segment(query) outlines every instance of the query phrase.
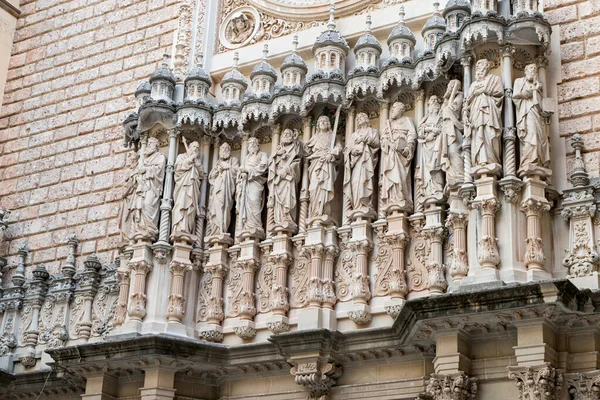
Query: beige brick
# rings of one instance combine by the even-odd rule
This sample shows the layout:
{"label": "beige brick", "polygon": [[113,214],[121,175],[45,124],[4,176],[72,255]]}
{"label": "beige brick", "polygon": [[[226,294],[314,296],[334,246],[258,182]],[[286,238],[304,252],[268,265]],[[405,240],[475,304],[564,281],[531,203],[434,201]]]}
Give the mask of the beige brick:
{"label": "beige brick", "polygon": [[559,131],[561,136],[569,136],[574,133],[582,133],[589,132],[592,128],[592,119],[589,115],[581,118],[569,119],[559,121]]}
{"label": "beige brick", "polygon": [[554,10],[548,11],[545,14],[546,18],[552,25],[561,24],[574,21],[578,19],[577,5],[569,5],[571,6],[562,7]]}
{"label": "beige brick", "polygon": [[575,99],[584,98],[582,97],[592,96],[600,92],[600,77],[593,77],[564,83],[559,86],[559,92],[558,97],[559,103]]}
{"label": "beige brick", "polygon": [[600,73],[600,57],[596,56],[585,60],[568,63],[562,65],[562,76],[563,80],[570,80],[598,74]]}
{"label": "beige brick", "polygon": [[600,36],[594,36],[596,37],[591,37],[586,39],[585,42],[585,50],[587,57],[591,56],[596,55],[600,53]]}

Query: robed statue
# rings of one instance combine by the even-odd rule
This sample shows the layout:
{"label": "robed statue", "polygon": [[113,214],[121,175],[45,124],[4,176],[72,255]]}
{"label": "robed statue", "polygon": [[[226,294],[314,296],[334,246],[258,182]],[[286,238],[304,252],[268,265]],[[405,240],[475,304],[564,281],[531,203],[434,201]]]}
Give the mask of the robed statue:
{"label": "robed statue", "polygon": [[178,155],[174,166],[175,178],[174,198],[172,232],[172,237],[176,239],[180,238],[187,241],[196,240],[195,233],[196,217],[198,213],[201,181],[204,177],[200,152],[200,146],[198,142],[194,141],[188,147],[183,137],[186,153]]}
{"label": "robed statue", "polygon": [[248,153],[243,164],[239,169],[237,180],[237,191],[236,193],[238,225],[240,229],[236,231],[236,235],[241,235],[241,237],[251,237],[264,238],[264,231],[261,217],[264,204],[263,192],[266,179],[266,174],[268,166],[268,157],[265,152],[261,152],[259,142],[255,137],[248,140]]}
{"label": "robed statue", "polygon": [[501,80],[498,76],[489,73],[491,65],[487,59],[481,59],[476,63],[475,80],[471,85],[468,98],[466,103],[465,136],[472,138],[471,150],[473,169],[470,173],[482,174],[486,173],[497,174],[501,171],[501,151],[500,146],[502,131],[502,111],[504,92]]}
{"label": "robed statue", "polygon": [[345,195],[349,201],[350,208],[348,217],[353,218],[356,216],[376,216],[372,203],[372,198],[374,190],[374,178],[376,171],[376,167],[378,160],[378,153],[380,145],[378,131],[370,126],[369,118],[366,113],[359,113],[356,118],[356,122],[357,130],[350,135],[344,153],[344,173],[343,190]]}
{"label": "robed statue", "polygon": [[442,132],[442,124],[441,103],[438,97],[434,95],[428,99],[427,115],[420,121],[418,132],[418,142],[420,146],[419,157],[417,164],[415,178],[419,183],[424,195],[424,200],[428,199],[443,200],[444,182],[444,177],[443,164],[447,158],[446,153],[446,146]]}
{"label": "robed statue", "polygon": [[521,176],[529,174],[540,174],[544,176],[550,175],[550,147],[546,120],[549,115],[542,108],[543,100],[542,85],[538,79],[538,67],[534,64],[528,64],[525,69],[525,77],[516,79],[514,86],[513,100],[516,106],[518,136],[520,140],[520,154],[521,158],[519,172]]}
{"label": "robed statue", "polygon": [[298,132],[290,129],[285,129],[281,135],[281,139],[274,154],[272,156],[269,163],[268,185],[270,195],[272,198],[273,217],[276,228],[281,228],[288,231],[295,232],[297,225],[295,220],[298,198],[298,185],[301,175],[302,144],[298,140]]}
{"label": "robed statue", "polygon": [[458,188],[464,181],[464,164],[462,148],[463,142],[463,131],[464,127],[461,119],[464,96],[461,90],[461,82],[458,80],[451,80],[448,85],[443,101],[442,110],[442,134],[444,137],[443,141],[446,145],[446,158],[442,164],[446,174],[446,184],[448,188],[453,189]]}
{"label": "robed statue", "polygon": [[208,222],[206,232],[206,237],[226,235],[228,232],[233,204],[237,177],[239,168],[239,162],[237,158],[231,156],[231,146],[227,143],[223,143],[219,149],[219,158],[215,164],[209,176],[209,183],[211,184],[208,217]]}
{"label": "robed statue", "polygon": [[395,211],[404,211],[409,212],[413,210],[411,175],[411,163],[414,155],[417,137],[414,122],[404,114],[406,110],[405,105],[401,102],[397,102],[392,105],[390,112],[390,118],[384,131],[381,136],[381,206],[385,215]]}
{"label": "robed statue", "polygon": [[119,217],[119,228],[124,241],[133,241],[132,225],[132,221],[135,212],[139,212],[140,209],[132,208],[132,200],[139,184],[138,180],[139,176],[138,163],[139,165],[139,155],[136,151],[132,151],[127,154],[127,165],[129,169],[129,174],[125,181],[126,188],[122,198]]}
{"label": "robed statue", "polygon": [[342,151],[341,145],[331,127],[330,119],[326,116],[321,116],[317,121],[316,134],[312,136],[306,145],[307,158],[309,161],[309,199],[310,197],[308,223],[319,222],[328,224],[332,222],[331,207],[331,202],[334,196],[334,187],[337,174],[337,167]]}

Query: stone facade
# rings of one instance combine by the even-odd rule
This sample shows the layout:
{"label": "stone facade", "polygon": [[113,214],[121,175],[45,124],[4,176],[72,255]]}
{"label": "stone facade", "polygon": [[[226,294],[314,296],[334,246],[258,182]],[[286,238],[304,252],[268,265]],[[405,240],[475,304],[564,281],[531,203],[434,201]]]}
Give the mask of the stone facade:
{"label": "stone facade", "polygon": [[497,1],[451,0],[444,4],[432,1],[290,1],[87,1],[21,2],[0,113],[0,399],[315,399],[548,400],[597,399],[600,392],[600,227],[598,223],[600,94],[599,7],[594,0]]}

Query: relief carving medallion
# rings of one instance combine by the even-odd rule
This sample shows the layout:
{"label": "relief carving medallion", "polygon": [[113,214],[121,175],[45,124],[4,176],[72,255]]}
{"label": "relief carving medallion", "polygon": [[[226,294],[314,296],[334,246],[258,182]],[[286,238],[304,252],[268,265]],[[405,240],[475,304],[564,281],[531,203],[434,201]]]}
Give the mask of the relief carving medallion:
{"label": "relief carving medallion", "polygon": [[221,23],[219,34],[219,39],[221,44],[228,49],[235,49],[246,45],[253,42],[253,39],[260,34],[261,24],[261,20],[260,15],[256,9],[252,7],[244,6],[235,9],[230,12]]}

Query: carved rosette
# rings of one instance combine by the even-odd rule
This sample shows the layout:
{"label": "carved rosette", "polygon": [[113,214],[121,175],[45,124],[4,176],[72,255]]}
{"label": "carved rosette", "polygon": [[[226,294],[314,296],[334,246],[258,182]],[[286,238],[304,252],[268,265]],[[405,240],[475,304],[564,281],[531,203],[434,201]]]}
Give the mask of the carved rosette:
{"label": "carved rosette", "polygon": [[509,366],[509,379],[513,379],[519,391],[520,396],[518,400],[559,400],[561,393],[563,377],[561,372],[547,363],[539,366],[529,366],[525,367],[515,366]]}
{"label": "carved rosette", "polygon": [[336,381],[343,373],[342,367],[330,362],[323,363],[317,360],[313,362],[300,363],[296,366],[291,368],[291,374],[295,376],[295,380],[296,384],[306,387],[310,392],[308,399],[315,400],[326,399],[328,395],[330,388],[335,385]]}
{"label": "carved rosette", "polygon": [[421,399],[440,400],[473,400],[476,398],[477,388],[477,381],[475,378],[471,378],[463,372],[456,375],[440,375],[432,374],[424,394],[420,396]]}

